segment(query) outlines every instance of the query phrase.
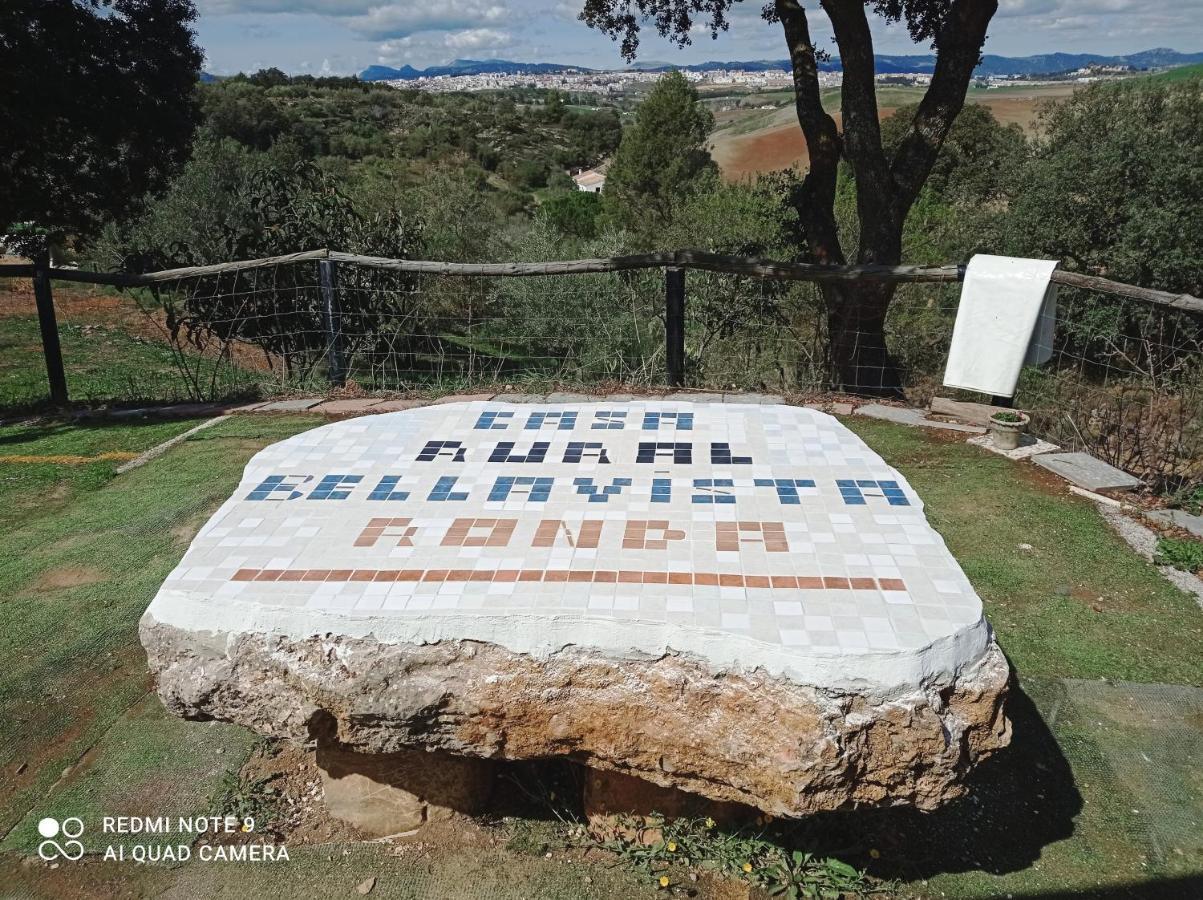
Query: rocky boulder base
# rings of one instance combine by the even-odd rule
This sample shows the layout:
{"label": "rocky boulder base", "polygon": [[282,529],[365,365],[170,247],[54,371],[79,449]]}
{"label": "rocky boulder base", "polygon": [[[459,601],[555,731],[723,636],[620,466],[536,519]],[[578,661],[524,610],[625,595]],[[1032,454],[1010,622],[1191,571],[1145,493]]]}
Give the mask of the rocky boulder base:
{"label": "rocky boulder base", "polygon": [[[650,783],[787,816],[865,805],[908,804],[928,810],[963,794],[962,777],[975,762],[1009,742],[1010,725],[1003,711],[1009,668],[996,644],[980,660],[950,677],[938,677],[906,693],[888,696],[797,685],[758,673],[716,672],[677,653],[653,659],[611,659],[573,647],[541,659],[470,641],[401,646],[335,636],[296,640],[257,634],[203,636],[144,620],[141,634],[166,707],[175,715],[236,721],[263,734],[364,754],[392,754],[419,748],[481,759],[524,760],[566,755],[597,769],[635,776]],[[596,808],[613,812],[615,803],[599,800]]]}

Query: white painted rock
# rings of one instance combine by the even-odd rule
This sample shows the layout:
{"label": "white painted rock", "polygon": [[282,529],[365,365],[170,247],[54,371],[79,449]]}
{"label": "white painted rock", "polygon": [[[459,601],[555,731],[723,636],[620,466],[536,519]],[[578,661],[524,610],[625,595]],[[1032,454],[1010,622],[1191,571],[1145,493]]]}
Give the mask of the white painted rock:
{"label": "white painted rock", "polygon": [[922,503],[902,477],[834,418],[812,410],[782,406],[648,401],[531,405],[479,402],[442,405],[330,424],[269,447],[251,460],[234,495],[206,525],[143,617],[141,632],[165,704],[179,715],[226,719],[272,734],[304,739],[316,730],[359,753],[422,747],[479,757],[521,759],[566,754],[591,766],[788,816],[860,803],[911,803],[927,809],[959,794],[968,766],[1010,740],[1002,705],[1009,673],[969,581],[923,515]]}

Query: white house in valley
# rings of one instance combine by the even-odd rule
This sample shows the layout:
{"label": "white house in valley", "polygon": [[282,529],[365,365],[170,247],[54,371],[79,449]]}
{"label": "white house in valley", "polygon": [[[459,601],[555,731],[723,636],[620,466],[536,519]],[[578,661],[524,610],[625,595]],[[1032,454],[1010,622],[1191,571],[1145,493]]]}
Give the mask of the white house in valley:
{"label": "white house in valley", "polygon": [[604,187],[606,179],[606,175],[602,172],[595,169],[589,169],[572,176],[578,190],[593,193],[600,193]]}

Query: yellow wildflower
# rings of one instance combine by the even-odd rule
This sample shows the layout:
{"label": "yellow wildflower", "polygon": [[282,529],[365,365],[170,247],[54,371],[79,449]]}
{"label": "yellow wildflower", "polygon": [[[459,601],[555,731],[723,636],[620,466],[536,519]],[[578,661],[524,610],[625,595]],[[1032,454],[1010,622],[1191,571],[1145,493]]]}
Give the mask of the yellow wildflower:
{"label": "yellow wildflower", "polygon": [[745,862],[742,867],[743,872],[747,873],[751,873],[753,869],[753,865],[749,862]]}
{"label": "yellow wildflower", "polygon": [[677,848],[677,843],[674,841],[669,841],[667,844],[667,850],[671,853],[676,852]]}
{"label": "yellow wildflower", "polygon": [[708,829],[713,829],[716,825],[716,821],[712,818],[708,817],[705,821],[705,827]]}
{"label": "yellow wildflower", "polygon": [[670,883],[670,878],[666,875],[661,875],[658,880],[659,885],[661,888],[665,888],[669,887]]}

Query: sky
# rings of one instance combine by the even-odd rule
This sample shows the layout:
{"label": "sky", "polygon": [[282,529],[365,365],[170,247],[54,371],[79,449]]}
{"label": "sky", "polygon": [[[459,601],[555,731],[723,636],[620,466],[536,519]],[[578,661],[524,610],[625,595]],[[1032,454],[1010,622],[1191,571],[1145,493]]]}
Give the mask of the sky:
{"label": "sky", "polygon": [[[200,15],[196,27],[209,73],[228,74],[274,66],[292,74],[354,74],[373,64],[422,68],[459,58],[551,62],[599,68],[620,68],[625,65],[614,42],[577,20],[584,0],[196,0]],[[1059,51],[1125,54],[1162,46],[1189,53],[1203,50],[1203,0],[1001,0],[984,52],[1008,56],[1022,56]],[[686,64],[711,60],[781,59],[786,56],[780,26],[766,23],[759,16],[764,0],[743,0],[732,7],[729,30],[713,41],[707,29],[695,25],[691,46],[679,50],[649,28],[643,30],[638,60]],[[879,19],[874,28],[876,52],[884,54],[926,53],[928,47],[914,45],[901,26],[886,27]],[[830,42],[831,29],[814,0],[804,3],[817,44]]]}

